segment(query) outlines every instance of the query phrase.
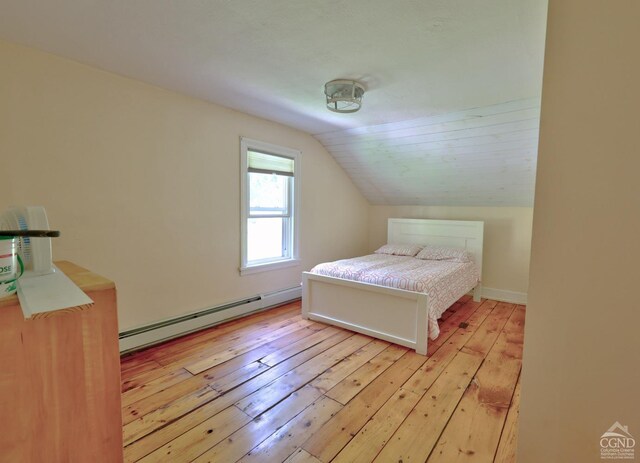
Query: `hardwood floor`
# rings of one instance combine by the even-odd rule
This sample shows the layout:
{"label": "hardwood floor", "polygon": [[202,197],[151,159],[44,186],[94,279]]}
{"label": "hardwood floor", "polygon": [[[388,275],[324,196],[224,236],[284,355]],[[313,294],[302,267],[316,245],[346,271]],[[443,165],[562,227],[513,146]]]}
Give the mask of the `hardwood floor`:
{"label": "hardwood floor", "polygon": [[402,347],[327,325],[302,319],[298,302],[230,322],[122,358],[122,377],[125,462],[162,462],[342,462],[515,462],[525,307],[488,300],[477,303],[464,296],[442,316],[440,337],[429,345],[428,358]]}

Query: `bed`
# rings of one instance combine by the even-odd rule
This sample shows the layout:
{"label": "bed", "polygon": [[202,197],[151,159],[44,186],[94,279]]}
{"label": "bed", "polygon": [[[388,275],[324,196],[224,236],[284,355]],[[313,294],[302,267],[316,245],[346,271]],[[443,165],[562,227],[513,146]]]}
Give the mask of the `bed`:
{"label": "bed", "polygon": [[427,355],[428,338],[435,339],[438,334],[437,320],[446,309],[462,296],[473,290],[474,300],[480,301],[483,237],[484,223],[477,221],[460,221],[392,218],[388,220],[387,243],[392,244],[413,244],[450,247],[466,250],[472,256],[473,264],[441,261],[427,264],[413,257],[380,255],[376,254],[317,265],[312,272],[302,272],[303,293],[302,314],[306,318],[338,326],[415,349],[418,354]]}

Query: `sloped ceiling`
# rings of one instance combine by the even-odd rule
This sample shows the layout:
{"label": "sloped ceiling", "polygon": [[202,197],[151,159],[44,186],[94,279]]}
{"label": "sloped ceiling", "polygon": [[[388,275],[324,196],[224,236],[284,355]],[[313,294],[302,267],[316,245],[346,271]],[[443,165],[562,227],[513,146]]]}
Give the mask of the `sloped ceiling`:
{"label": "sloped ceiling", "polygon": [[538,98],[516,101],[446,114],[339,131],[316,136],[348,174],[372,204],[469,206],[531,206],[533,201],[540,107]]}
{"label": "sloped ceiling", "polygon": [[[372,203],[401,204],[526,205],[532,202],[537,124],[536,101],[540,97],[546,9],[545,0],[357,0],[349,1],[323,0],[135,0],[0,0],[0,38],[38,48],[101,68],[296,127],[316,136],[338,160]],[[323,83],[336,78],[355,78],[367,87],[362,111],[347,115],[333,114],[324,108]]]}

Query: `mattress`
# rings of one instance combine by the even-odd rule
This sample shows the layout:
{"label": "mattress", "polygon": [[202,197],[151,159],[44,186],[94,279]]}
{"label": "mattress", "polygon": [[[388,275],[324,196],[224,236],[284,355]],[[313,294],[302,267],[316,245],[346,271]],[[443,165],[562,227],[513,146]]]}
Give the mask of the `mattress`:
{"label": "mattress", "polygon": [[381,254],[374,254],[354,258],[319,264],[312,269],[311,273],[411,291],[424,293],[429,296],[429,308],[428,319],[429,335],[430,339],[436,339],[439,334],[438,320],[444,311],[479,282],[479,272],[477,266],[473,263],[464,263],[448,261],[423,260],[412,257]]}

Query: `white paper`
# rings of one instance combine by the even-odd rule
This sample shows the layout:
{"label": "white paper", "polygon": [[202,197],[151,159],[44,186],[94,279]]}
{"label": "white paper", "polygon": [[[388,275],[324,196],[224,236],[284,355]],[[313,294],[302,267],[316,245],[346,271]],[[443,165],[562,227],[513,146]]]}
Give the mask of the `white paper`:
{"label": "white paper", "polygon": [[54,266],[55,272],[50,274],[18,279],[18,295],[23,312],[25,318],[29,318],[34,314],[53,311],[90,304],[94,303],[82,290],[61,271]]}

